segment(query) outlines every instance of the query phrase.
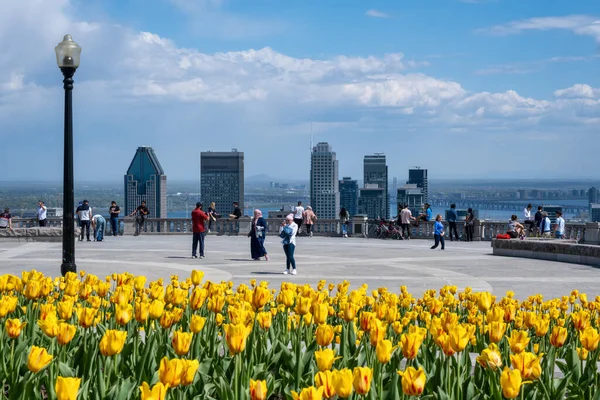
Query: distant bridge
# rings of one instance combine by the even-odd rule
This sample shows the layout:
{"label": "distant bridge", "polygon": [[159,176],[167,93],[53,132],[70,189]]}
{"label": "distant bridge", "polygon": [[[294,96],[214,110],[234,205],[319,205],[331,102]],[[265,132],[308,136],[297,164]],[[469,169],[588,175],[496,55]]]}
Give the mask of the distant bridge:
{"label": "distant bridge", "polygon": [[[527,204],[531,203],[534,206],[532,211],[536,211],[538,205],[542,205],[532,200],[525,200],[521,203],[496,201],[492,200],[458,200],[434,199],[429,201],[432,206],[449,208],[450,204],[455,203],[458,209],[463,209],[472,208],[476,210],[488,210],[511,211],[519,212],[523,210]],[[558,199],[555,204],[561,206],[566,214],[578,214],[584,211],[588,211],[588,206],[568,205],[560,205],[560,201]]]}

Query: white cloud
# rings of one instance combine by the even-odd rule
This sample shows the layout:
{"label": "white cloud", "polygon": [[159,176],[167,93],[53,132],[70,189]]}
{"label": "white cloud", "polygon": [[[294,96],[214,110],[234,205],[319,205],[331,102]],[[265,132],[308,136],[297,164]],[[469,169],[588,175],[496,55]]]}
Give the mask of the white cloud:
{"label": "white cloud", "polygon": [[600,99],[600,89],[596,89],[586,84],[577,84],[565,89],[555,91],[554,94],[556,97],[569,98],[596,98]]}
{"label": "white cloud", "polygon": [[390,16],[390,15],[384,12],[375,9],[371,9],[366,12],[367,17],[368,16],[378,18],[389,18]]}
{"label": "white cloud", "polygon": [[549,17],[538,17],[515,21],[500,25],[498,25],[488,28],[479,29],[478,32],[501,36],[518,34],[524,31],[531,30],[552,30],[557,29],[570,30],[576,34],[590,36],[600,43],[600,18],[589,15],[567,15],[569,16]]}

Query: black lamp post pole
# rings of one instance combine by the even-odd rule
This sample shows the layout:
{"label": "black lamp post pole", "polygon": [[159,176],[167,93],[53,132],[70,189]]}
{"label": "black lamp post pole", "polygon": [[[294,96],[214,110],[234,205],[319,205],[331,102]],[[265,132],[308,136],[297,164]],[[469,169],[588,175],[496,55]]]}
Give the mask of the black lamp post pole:
{"label": "black lamp post pole", "polygon": [[73,78],[76,68],[72,67],[62,67],[61,70],[64,76],[65,103],[64,116],[64,159],[63,192],[63,232],[61,273],[63,276],[68,272],[76,272],[75,255],[75,231],[74,227],[75,223],[74,214],[74,178],[73,155],[73,132],[72,109],[72,102]]}

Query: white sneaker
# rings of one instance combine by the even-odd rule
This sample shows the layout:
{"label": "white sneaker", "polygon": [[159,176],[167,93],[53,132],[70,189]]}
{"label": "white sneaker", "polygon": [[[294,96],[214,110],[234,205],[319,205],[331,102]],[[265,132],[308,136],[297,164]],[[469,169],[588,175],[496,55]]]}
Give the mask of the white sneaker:
{"label": "white sneaker", "polygon": [[291,273],[293,275],[297,275],[297,273],[296,269],[293,269]]}
{"label": "white sneaker", "polygon": [[289,269],[288,271],[287,269],[283,271],[283,273],[284,275],[288,275],[289,273]]}

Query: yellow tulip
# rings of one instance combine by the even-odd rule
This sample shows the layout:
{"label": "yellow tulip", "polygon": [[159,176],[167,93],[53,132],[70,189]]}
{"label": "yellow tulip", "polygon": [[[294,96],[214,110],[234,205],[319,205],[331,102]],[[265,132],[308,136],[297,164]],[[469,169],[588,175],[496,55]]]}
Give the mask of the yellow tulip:
{"label": "yellow tulip", "polygon": [[31,300],[35,300],[39,297],[41,296],[42,286],[42,282],[35,280],[31,281],[28,281],[26,285],[25,290],[23,294],[27,299]]}
{"label": "yellow tulip", "polygon": [[493,302],[492,296],[491,293],[487,292],[482,292],[478,294],[477,299],[477,306],[481,312],[487,312],[490,308]]}
{"label": "yellow tulip", "polygon": [[509,339],[509,343],[512,353],[517,354],[523,352],[529,343],[530,339],[527,331],[513,330]]}
{"label": "yellow tulip", "polygon": [[186,355],[189,351],[192,341],[193,333],[189,333],[180,331],[174,331],[173,334],[171,343],[174,350],[177,355],[180,356]]}
{"label": "yellow tulip", "polygon": [[42,331],[49,337],[54,338],[58,333],[58,319],[55,314],[50,314],[43,320],[38,320],[38,324]]}
{"label": "yellow tulip", "polygon": [[123,326],[129,322],[133,316],[133,306],[130,304],[127,304],[123,305],[116,305],[115,310],[115,320],[119,325]]}
{"label": "yellow tulip", "polygon": [[324,324],[327,322],[327,318],[329,314],[329,306],[326,304],[315,304],[313,307],[313,313],[314,323],[319,324]]}
{"label": "yellow tulip", "polygon": [[587,360],[589,352],[585,348],[579,347],[577,349],[578,358],[581,360]]}
{"label": "yellow tulip", "polygon": [[250,400],[266,400],[268,395],[267,382],[264,380],[258,380],[256,381],[252,379],[250,381],[250,386],[249,390],[250,394]]}
{"label": "yellow tulip", "polygon": [[332,372],[328,370],[326,371],[322,371],[317,373],[315,377],[315,383],[319,388],[323,388],[323,396],[327,399],[331,398],[336,394],[335,389],[333,385],[332,378]]}
{"label": "yellow tulip", "polygon": [[459,324],[454,326],[449,333],[450,339],[450,345],[454,351],[458,353],[464,350],[470,340],[471,336],[470,332],[464,324]]}
{"label": "yellow tulip", "polygon": [[591,327],[587,327],[580,335],[580,340],[583,348],[590,352],[595,351],[598,347],[600,340],[600,336],[597,330]]}
{"label": "yellow tulip", "polygon": [[550,342],[552,346],[559,348],[563,346],[566,341],[568,334],[568,332],[566,328],[559,326],[554,326],[552,332],[550,336]]}
{"label": "yellow tulip", "polygon": [[68,344],[72,340],[75,335],[77,329],[76,326],[67,323],[61,322],[58,326],[57,340],[60,345],[64,345]]}
{"label": "yellow tulip", "polygon": [[64,320],[68,320],[72,317],[73,311],[74,302],[72,301],[62,301],[57,303],[57,309],[60,319]]}
{"label": "yellow tulip", "polygon": [[502,373],[500,378],[500,382],[502,389],[503,396],[508,399],[516,398],[519,394],[522,383],[522,377],[520,371],[516,369],[511,371],[507,366]]}
{"label": "yellow tulip", "polygon": [[285,290],[281,290],[277,298],[277,302],[284,305],[287,309],[293,306],[295,301],[295,295],[294,291],[287,289]]}
{"label": "yellow tulip", "polygon": [[409,396],[419,396],[423,393],[426,381],[426,376],[424,371],[421,365],[418,370],[412,367],[408,367],[404,372],[398,370],[397,372],[402,378],[401,382],[402,386],[403,393]]}
{"label": "yellow tulip", "polygon": [[296,391],[291,391],[293,400],[322,400],[323,396],[323,387],[318,388],[312,387],[304,388],[300,393],[294,392]]}
{"label": "yellow tulip", "polygon": [[322,350],[318,350],[314,353],[317,364],[319,371],[324,371],[331,370],[334,361],[340,357],[337,357],[336,359],[334,351],[330,348],[327,348]]}
{"label": "yellow tulip", "polygon": [[28,322],[22,322],[17,318],[13,319],[7,319],[5,325],[6,330],[7,334],[11,339],[15,339],[19,337],[22,329],[27,323]]}
{"label": "yellow tulip", "polygon": [[355,367],[353,371],[353,386],[355,391],[360,395],[364,395],[368,393],[370,389],[373,372],[371,368],[367,367]]}
{"label": "yellow tulip", "polygon": [[574,312],[570,314],[570,315],[574,328],[582,333],[586,328],[590,326],[590,313],[586,310],[582,310],[580,311]]}
{"label": "yellow tulip", "polygon": [[192,290],[192,294],[190,298],[190,305],[193,310],[197,310],[201,308],[203,306],[208,295],[208,291],[205,289],[198,286]]}
{"label": "yellow tulip", "polygon": [[267,288],[259,286],[254,289],[252,297],[252,305],[255,310],[259,310],[263,308],[271,299],[271,291]]}
{"label": "yellow tulip", "polygon": [[120,353],[122,350],[127,337],[127,331],[111,330],[107,330],[101,340],[99,344],[100,351],[102,355],[107,356],[113,356]]}
{"label": "yellow tulip", "polygon": [[316,341],[319,346],[325,347],[330,345],[333,340],[334,336],[334,328],[330,325],[324,324],[318,326],[315,333]]}
{"label": "yellow tulip", "polygon": [[379,342],[385,338],[386,331],[387,329],[387,325],[377,318],[373,318],[371,322],[369,334],[370,341],[371,345],[375,347]]}
{"label": "yellow tulip", "polygon": [[55,392],[58,400],[76,400],[78,392],[81,382],[81,378],[67,377],[62,377],[58,376],[55,385]]}
{"label": "yellow tulip", "polygon": [[408,359],[414,359],[417,355],[424,338],[421,333],[410,333],[408,334],[403,334],[400,339],[400,346],[402,350],[403,356]]}
{"label": "yellow tulip", "polygon": [[358,305],[350,302],[342,303],[340,307],[342,312],[342,315],[343,319],[349,322],[354,320],[359,307]]}
{"label": "yellow tulip", "polygon": [[239,324],[235,325],[231,324],[228,324],[224,326],[225,329],[226,341],[230,351],[233,354],[237,354],[245,350],[247,336],[249,335],[249,329],[243,324]]}
{"label": "yellow tulip", "polygon": [[362,311],[360,314],[359,320],[360,326],[363,331],[368,332],[370,331],[371,321],[372,319],[376,317],[374,312]]}
{"label": "yellow tulip", "polygon": [[376,348],[376,353],[378,360],[381,364],[386,364],[390,361],[393,350],[392,342],[388,340],[381,340],[378,344]]}
{"label": "yellow tulip", "polygon": [[174,359],[170,360],[165,356],[160,362],[159,371],[159,379],[162,384],[172,388],[176,387],[180,384],[183,371],[184,364],[182,360],[178,359]]}
{"label": "yellow tulip", "polygon": [[181,385],[187,386],[192,384],[196,375],[197,371],[199,367],[199,361],[195,359],[193,360],[181,360],[182,364]]}
{"label": "yellow tulip", "polygon": [[494,370],[502,366],[502,360],[501,355],[498,349],[498,347],[495,343],[491,343],[488,347],[482,351],[481,355],[477,357],[477,361],[482,367],[486,368],[490,368]]}
{"label": "yellow tulip", "polygon": [[192,270],[191,275],[191,279],[192,283],[194,286],[198,286],[200,285],[202,281],[204,276],[204,272],[197,270]]}
{"label": "yellow tulip", "polygon": [[137,322],[141,324],[145,323],[149,317],[150,313],[150,304],[147,300],[143,300],[141,301],[137,301],[135,305],[134,311],[134,315]]}
{"label": "yellow tulip", "polygon": [[225,303],[225,297],[222,295],[218,294],[209,298],[208,305],[208,309],[214,313],[217,314],[221,313],[222,310]]}
{"label": "yellow tulip", "polygon": [[149,314],[151,319],[157,319],[161,317],[163,315],[165,303],[162,300],[154,299],[150,305]]}
{"label": "yellow tulip", "polygon": [[352,372],[348,369],[343,369],[341,370],[334,370],[332,374],[332,380],[333,386],[338,397],[343,398],[347,398],[351,396],[353,391],[353,382]]}
{"label": "yellow tulip", "polygon": [[272,313],[267,311],[268,312],[262,312],[258,313],[257,318],[259,325],[262,329],[267,330],[271,327],[272,321]]}
{"label": "yellow tulip", "polygon": [[41,348],[36,346],[32,346],[28,358],[27,365],[29,370],[36,373],[42,369],[46,366],[52,361],[53,357],[52,355],[48,354],[45,348]]}
{"label": "yellow tulip", "polygon": [[157,382],[150,390],[150,386],[146,382],[142,382],[142,386],[139,387],[141,392],[141,400],[165,400],[167,393],[168,385],[164,385],[160,382]]}
{"label": "yellow tulip", "polygon": [[539,378],[542,372],[540,363],[543,353],[536,355],[532,353],[527,352],[523,352],[518,354],[510,356],[511,361],[513,368],[520,371],[520,376],[526,380]]}
{"label": "yellow tulip", "polygon": [[535,329],[536,336],[541,337],[545,336],[547,333],[549,329],[549,319],[545,318],[538,318],[538,319],[534,325]]}
{"label": "yellow tulip", "polygon": [[490,342],[495,343],[499,343],[502,338],[504,335],[506,328],[506,324],[507,323],[494,321],[489,324],[487,328],[488,328],[488,334]]}
{"label": "yellow tulip", "polygon": [[296,303],[295,311],[298,315],[302,316],[308,314],[310,311],[310,307],[312,303],[312,299],[309,297],[299,297]]}
{"label": "yellow tulip", "polygon": [[192,333],[196,334],[200,332],[203,328],[205,324],[206,320],[206,318],[198,315],[192,315],[191,321],[190,324],[190,329]]}
{"label": "yellow tulip", "polygon": [[84,328],[89,328],[97,324],[96,317],[97,313],[97,309],[85,307],[86,308],[81,308],[77,310],[77,314],[80,327],[81,326]]}

